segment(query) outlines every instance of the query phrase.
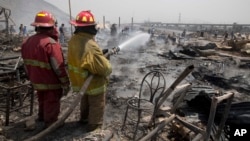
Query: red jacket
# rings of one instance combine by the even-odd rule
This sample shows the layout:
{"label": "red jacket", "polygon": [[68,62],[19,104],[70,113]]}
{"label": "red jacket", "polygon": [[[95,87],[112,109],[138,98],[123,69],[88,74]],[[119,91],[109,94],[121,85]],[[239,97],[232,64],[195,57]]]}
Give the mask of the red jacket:
{"label": "red jacket", "polygon": [[63,56],[62,51],[60,44],[56,41],[55,37],[57,37],[53,34],[50,34],[46,32],[40,32],[28,38],[22,45],[21,54],[24,61],[25,66],[28,76],[34,87],[34,89],[39,90],[47,90],[60,89],[62,85],[67,84],[69,84],[69,81],[66,70]]}

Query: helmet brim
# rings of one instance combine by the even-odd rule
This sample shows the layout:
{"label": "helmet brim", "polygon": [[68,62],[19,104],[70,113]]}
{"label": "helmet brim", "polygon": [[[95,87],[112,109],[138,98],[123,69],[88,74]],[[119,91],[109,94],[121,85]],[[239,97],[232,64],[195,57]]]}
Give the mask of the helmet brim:
{"label": "helmet brim", "polygon": [[34,22],[30,24],[31,26],[40,27],[53,27],[54,25],[55,24],[44,23],[40,23]]}
{"label": "helmet brim", "polygon": [[70,21],[70,25],[71,24],[75,26],[87,26],[96,25],[96,23],[89,24],[87,23],[81,23],[74,21],[76,20],[71,20],[73,21]]}

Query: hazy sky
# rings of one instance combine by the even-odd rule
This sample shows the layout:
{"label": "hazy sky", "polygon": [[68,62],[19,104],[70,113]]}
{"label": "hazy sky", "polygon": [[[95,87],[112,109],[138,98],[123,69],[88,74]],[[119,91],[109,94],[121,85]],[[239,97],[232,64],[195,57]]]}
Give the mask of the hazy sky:
{"label": "hazy sky", "polygon": [[[178,22],[180,16],[180,22],[185,23],[227,23],[231,24],[235,22],[239,24],[250,24],[250,0],[70,0],[71,4],[71,8],[72,16],[76,17],[77,13],[83,10],[91,10],[95,17],[96,21],[103,22],[103,16],[105,16],[106,21],[110,21],[112,23],[118,23],[119,16],[122,23],[130,23],[133,16],[134,23],[147,21],[156,22]],[[69,13],[69,0],[44,0],[51,3],[63,10],[67,13]]]}

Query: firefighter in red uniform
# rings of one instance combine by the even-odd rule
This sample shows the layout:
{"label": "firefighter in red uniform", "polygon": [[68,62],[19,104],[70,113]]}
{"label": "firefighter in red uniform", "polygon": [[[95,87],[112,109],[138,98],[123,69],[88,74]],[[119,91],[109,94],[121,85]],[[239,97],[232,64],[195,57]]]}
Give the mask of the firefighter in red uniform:
{"label": "firefighter in red uniform", "polygon": [[36,14],[35,21],[31,25],[35,27],[37,33],[29,38],[22,44],[22,48],[21,53],[24,63],[27,74],[34,88],[37,92],[39,105],[38,118],[39,121],[44,121],[45,125],[45,128],[49,126],[56,121],[57,121],[60,110],[60,99],[63,95],[68,93],[69,87],[69,81],[65,66],[64,60],[61,47],[58,41],[58,35],[55,25],[56,21],[52,14],[46,11],[42,11]]}

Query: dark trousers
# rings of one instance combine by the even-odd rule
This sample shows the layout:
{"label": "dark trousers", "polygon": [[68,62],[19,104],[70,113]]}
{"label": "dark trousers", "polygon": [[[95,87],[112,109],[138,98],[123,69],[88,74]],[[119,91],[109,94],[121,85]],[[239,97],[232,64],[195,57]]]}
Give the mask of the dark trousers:
{"label": "dark trousers", "polygon": [[41,91],[37,91],[39,106],[38,116],[39,120],[41,120],[45,122],[45,125],[49,125],[48,126],[54,122],[57,121],[59,113],[60,113],[60,99],[62,95],[62,89],[57,89],[59,90],[53,90]]}
{"label": "dark trousers", "polygon": [[86,94],[82,97],[80,107],[81,120],[88,120],[88,124],[92,124],[97,125],[95,124],[101,125],[103,122],[103,118],[105,107],[105,94],[93,95],[95,96],[87,95]]}

